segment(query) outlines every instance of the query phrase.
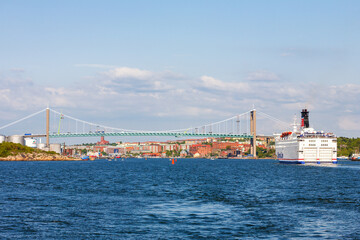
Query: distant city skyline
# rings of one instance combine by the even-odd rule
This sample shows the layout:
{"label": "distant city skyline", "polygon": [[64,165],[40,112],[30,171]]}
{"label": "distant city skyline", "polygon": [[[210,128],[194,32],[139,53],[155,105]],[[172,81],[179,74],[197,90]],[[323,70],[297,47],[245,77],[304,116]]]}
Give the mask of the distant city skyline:
{"label": "distant city skyline", "polygon": [[[339,136],[360,137],[360,70],[357,66],[360,59],[360,15],[360,1],[342,1],[85,1],[60,1],[56,2],[36,1],[4,1],[0,3],[1,34],[0,43],[0,126],[42,109],[48,105],[69,115],[93,122],[120,128],[150,130],[175,129],[205,124],[234,116],[254,108],[291,124],[295,113],[298,117],[301,109],[307,107],[310,111],[310,125],[318,130],[332,131]],[[263,130],[270,129],[272,123],[264,123]]]}

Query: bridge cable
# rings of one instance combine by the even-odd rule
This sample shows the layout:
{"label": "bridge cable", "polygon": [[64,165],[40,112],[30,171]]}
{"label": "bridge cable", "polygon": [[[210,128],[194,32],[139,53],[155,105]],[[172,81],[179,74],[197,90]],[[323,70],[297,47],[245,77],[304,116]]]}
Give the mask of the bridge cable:
{"label": "bridge cable", "polygon": [[269,119],[276,122],[283,124],[285,127],[285,124],[288,128],[289,125],[292,125],[288,123],[278,119],[267,114],[263,112],[259,111],[257,112],[260,113],[262,115],[263,115]]}
{"label": "bridge cable", "polygon": [[[119,131],[128,132],[136,132],[134,133],[141,132],[154,132],[158,133],[171,132],[178,132],[180,133],[184,131],[187,131],[195,128],[188,128],[172,130],[154,131],[136,130],[124,129],[111,127],[103,125],[97,124],[90,122],[78,119],[65,114],[62,114],[64,116],[75,121],[78,121],[84,123],[82,124],[87,124],[93,126],[98,126],[102,128],[105,128]],[[208,127],[215,124],[219,124],[230,120],[234,118],[242,116],[249,113],[250,111],[247,112],[221,121],[220,121],[213,123],[212,123],[205,125],[199,126],[202,127]],[[52,109],[49,110],[53,112],[53,113],[60,114],[62,113],[60,113]]]}
{"label": "bridge cable", "polygon": [[5,128],[13,125],[20,122],[32,117],[45,111],[46,111],[46,108],[38,112],[32,114],[19,120],[13,122],[8,124],[1,127],[0,128],[0,129],[4,129]]}

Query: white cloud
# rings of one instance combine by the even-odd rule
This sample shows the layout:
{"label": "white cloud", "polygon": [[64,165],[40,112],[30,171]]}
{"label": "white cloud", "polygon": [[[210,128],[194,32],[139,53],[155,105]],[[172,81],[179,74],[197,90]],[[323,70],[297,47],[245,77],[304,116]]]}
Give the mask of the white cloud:
{"label": "white cloud", "polygon": [[0,89],[0,101],[4,103],[5,102],[9,102],[10,100],[9,96],[11,92],[11,90],[9,89]]}
{"label": "white cloud", "polygon": [[203,87],[209,89],[225,91],[230,91],[228,92],[237,91],[247,91],[249,88],[247,83],[239,82],[225,82],[214,78],[209,76],[204,75],[199,79],[201,80],[200,87]]}
{"label": "white cloud", "polygon": [[209,108],[204,108],[193,106],[182,106],[176,108],[176,111],[172,111],[170,108],[169,111],[161,111],[156,114],[157,116],[161,117],[165,117],[172,116],[170,117],[177,116],[185,116],[196,117],[203,116],[201,117],[208,116],[206,117],[217,115],[223,115],[224,113],[223,111],[219,111],[215,109]]}
{"label": "white cloud", "polygon": [[120,67],[121,68],[116,68],[111,70],[106,73],[107,76],[111,78],[121,79],[126,78],[132,78],[136,79],[147,80],[154,77],[155,74],[153,72],[145,70],[141,70],[136,68]]}
{"label": "white cloud", "polygon": [[246,78],[247,80],[252,81],[275,81],[280,80],[280,77],[274,73],[266,71],[258,71],[254,72],[250,72]]}
{"label": "white cloud", "polygon": [[205,87],[214,88],[224,88],[225,84],[225,83],[212,77],[206,76],[202,76],[201,79]]}
{"label": "white cloud", "polygon": [[183,77],[178,74],[169,71],[159,72],[154,72],[137,68],[119,67],[120,68],[115,68],[101,74],[100,75],[97,85],[100,86],[105,86],[112,89],[117,92],[135,92],[139,93],[144,92],[163,92],[170,91],[179,87],[180,86],[176,86],[182,83],[177,81]]}
{"label": "white cloud", "polygon": [[[298,113],[300,109],[306,106],[312,111],[326,111],[328,118],[333,118],[334,113],[349,114],[349,110],[354,118],[342,118],[337,130],[345,134],[349,131],[359,130],[357,126],[360,119],[355,117],[360,115],[360,84],[343,84],[331,86],[309,85],[279,81],[278,75],[262,71],[250,73],[243,81],[229,82],[206,75],[197,78],[187,77],[180,74],[168,71],[159,72],[127,67],[121,67],[105,70],[92,76],[94,80],[69,86],[65,86],[58,88],[50,85],[46,86],[40,86],[23,76],[0,76],[0,102],[0,112],[6,112],[13,113],[23,111],[33,112],[46,107],[47,104],[58,109],[70,109],[69,116],[71,111],[92,114],[94,118],[101,116],[97,113],[103,113],[114,121],[109,126],[119,126],[116,120],[130,115],[135,119],[160,118],[158,124],[171,124],[171,122],[162,122],[160,120],[176,116],[179,120],[188,121],[190,126],[193,118],[202,123],[220,120],[248,111],[254,103],[256,108],[285,121],[291,121],[294,113]],[[5,120],[6,116],[0,116],[0,120]]]}
{"label": "white cloud", "polygon": [[343,84],[345,85],[330,86],[329,89],[333,95],[338,95],[338,97],[344,96],[345,95],[347,97],[351,97],[356,96],[360,94],[360,85],[358,84]]}
{"label": "white cloud", "polygon": [[344,116],[339,118],[338,123],[339,128],[344,130],[351,131],[360,131],[360,117],[358,116]]}

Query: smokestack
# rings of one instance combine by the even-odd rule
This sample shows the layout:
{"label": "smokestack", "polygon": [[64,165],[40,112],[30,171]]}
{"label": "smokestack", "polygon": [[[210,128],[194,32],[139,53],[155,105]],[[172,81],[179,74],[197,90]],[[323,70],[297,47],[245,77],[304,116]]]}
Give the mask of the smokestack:
{"label": "smokestack", "polygon": [[308,113],[307,109],[303,109],[301,113],[301,127],[304,128],[309,128],[309,111]]}

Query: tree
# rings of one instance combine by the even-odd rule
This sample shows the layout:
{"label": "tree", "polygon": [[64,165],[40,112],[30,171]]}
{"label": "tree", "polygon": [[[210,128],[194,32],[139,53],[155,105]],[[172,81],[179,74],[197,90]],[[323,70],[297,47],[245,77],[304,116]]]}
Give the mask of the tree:
{"label": "tree", "polygon": [[353,153],[360,152],[360,138],[353,138],[339,137],[337,140],[338,156],[351,156]]}
{"label": "tree", "polygon": [[173,154],[171,150],[166,150],[166,156],[169,157],[173,155],[171,154]]}
{"label": "tree", "polygon": [[210,153],[211,158],[212,157],[217,156],[219,156],[219,153]]}
{"label": "tree", "polygon": [[257,152],[256,150],[258,158],[275,158],[275,150],[273,149],[267,149],[257,148]]}

